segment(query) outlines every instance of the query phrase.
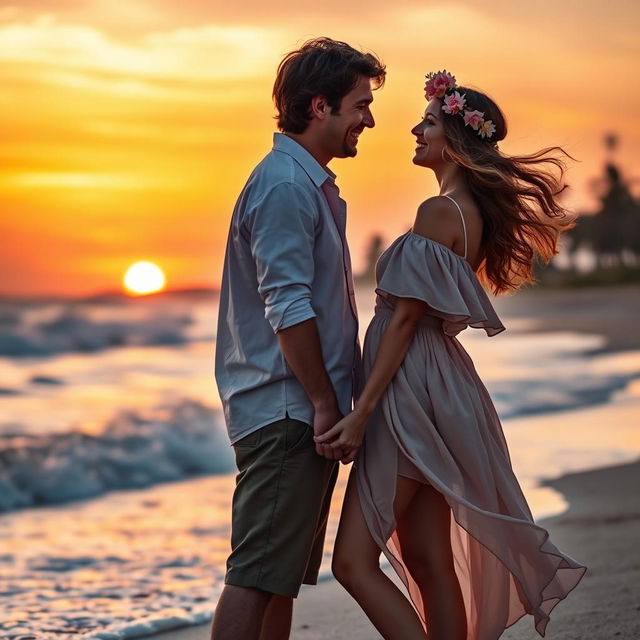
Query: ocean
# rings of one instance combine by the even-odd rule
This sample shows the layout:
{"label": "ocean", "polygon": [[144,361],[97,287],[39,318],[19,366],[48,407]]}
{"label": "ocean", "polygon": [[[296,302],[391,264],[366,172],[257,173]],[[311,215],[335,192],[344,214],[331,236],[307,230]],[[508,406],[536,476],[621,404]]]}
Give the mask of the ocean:
{"label": "ocean", "polygon": [[[10,639],[83,638],[117,640],[209,620],[222,584],[230,530],[230,502],[235,479],[233,453],[229,446],[213,374],[217,300],[214,292],[195,292],[134,299],[108,295],[85,299],[0,300],[0,637]],[[481,331],[467,330],[460,336],[494,400],[503,422],[515,469],[537,519],[559,513],[566,507],[562,497],[542,482],[563,473],[632,460],[640,453],[637,419],[640,407],[640,351],[606,351],[604,335],[564,331],[538,333],[534,309],[530,318],[502,316],[508,331],[490,339]],[[329,579],[330,554],[349,468],[342,467],[332,507],[321,577]],[[374,310],[371,291],[358,290],[362,335]]]}

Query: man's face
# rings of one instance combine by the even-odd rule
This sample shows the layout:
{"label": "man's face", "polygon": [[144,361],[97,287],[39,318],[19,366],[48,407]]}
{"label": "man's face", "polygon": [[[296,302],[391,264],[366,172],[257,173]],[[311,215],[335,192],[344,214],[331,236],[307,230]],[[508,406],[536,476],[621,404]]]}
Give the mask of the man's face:
{"label": "man's face", "polygon": [[366,126],[370,128],[375,126],[375,122],[371,113],[370,108],[373,98],[370,78],[361,75],[357,85],[348,94],[343,97],[340,107],[336,112],[330,114],[326,122],[325,135],[327,150],[332,157],[354,157],[357,153],[358,138]]}

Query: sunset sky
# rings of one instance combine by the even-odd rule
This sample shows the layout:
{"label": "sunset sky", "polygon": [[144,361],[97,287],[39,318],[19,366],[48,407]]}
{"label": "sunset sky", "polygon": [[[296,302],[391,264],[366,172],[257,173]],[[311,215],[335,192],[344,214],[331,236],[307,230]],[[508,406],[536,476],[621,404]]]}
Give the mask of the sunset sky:
{"label": "sunset sky", "polygon": [[0,294],[80,294],[117,289],[128,266],[141,259],[158,263],[166,273],[169,287],[218,285],[229,218],[236,198],[252,168],[270,148],[274,127],[271,91],[275,70],[282,55],[313,36],[326,35],[377,53],[388,66],[387,86],[376,93],[372,110],[378,125],[361,136],[358,157],[331,163],[349,208],[348,234],[357,271],[372,232],[381,232],[388,242],[411,224],[417,205],[438,188],[428,171],[411,165],[415,139],[408,133],[426,106],[422,89],[426,72],[447,67],[460,81],[487,91],[507,113],[510,131],[500,148],[507,153],[532,151],[544,145],[559,144],[580,160],[570,170],[568,204],[582,211],[595,208],[588,182],[600,175],[605,157],[602,141],[605,132],[616,132],[621,140],[616,158],[628,178],[640,178],[639,66],[640,62],[640,4],[631,1],[553,0],[534,3],[506,0],[488,2],[404,0],[361,3],[327,0],[321,3],[146,0],[11,0],[0,3],[0,156]]}

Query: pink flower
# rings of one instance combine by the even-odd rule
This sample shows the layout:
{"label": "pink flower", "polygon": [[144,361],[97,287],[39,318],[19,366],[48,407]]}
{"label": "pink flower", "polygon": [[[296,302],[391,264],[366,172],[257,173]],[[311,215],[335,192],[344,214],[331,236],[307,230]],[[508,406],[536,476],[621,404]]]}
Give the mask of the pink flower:
{"label": "pink flower", "polygon": [[470,126],[477,131],[484,121],[484,113],[477,110],[472,111],[465,111],[464,116],[463,115],[465,124]]}
{"label": "pink flower", "polygon": [[440,98],[443,96],[448,89],[452,89],[456,87],[456,81],[455,77],[445,70],[427,74],[427,82],[425,86],[425,92],[427,100],[430,100],[435,97]]}
{"label": "pink flower", "polygon": [[483,138],[491,138],[496,129],[495,125],[493,124],[491,120],[487,120],[482,123],[478,130],[479,135]]}
{"label": "pink flower", "polygon": [[464,107],[466,103],[466,95],[461,95],[457,91],[452,94],[448,95],[444,97],[444,103],[442,109],[445,113],[452,115],[458,114]]}

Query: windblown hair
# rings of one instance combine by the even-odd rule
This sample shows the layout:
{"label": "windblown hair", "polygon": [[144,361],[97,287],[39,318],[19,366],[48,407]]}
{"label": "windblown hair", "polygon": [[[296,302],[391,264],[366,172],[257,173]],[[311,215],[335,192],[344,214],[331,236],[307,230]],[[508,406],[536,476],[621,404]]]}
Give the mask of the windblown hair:
{"label": "windblown hair", "polygon": [[307,41],[300,49],[288,53],[279,65],[273,91],[273,97],[277,112],[276,116],[280,130],[292,133],[301,133],[305,131],[311,118],[310,105],[313,97],[320,95],[325,97],[333,113],[338,113],[342,98],[356,86],[360,77],[364,76],[373,80],[376,89],[381,87],[384,83],[386,72],[384,64],[373,54],[360,52],[345,43],[324,37]]}
{"label": "windblown hair", "polygon": [[468,109],[484,112],[484,119],[492,121],[496,129],[491,139],[482,139],[471,126],[465,126],[463,118],[444,115],[443,120],[448,152],[453,162],[462,167],[469,190],[479,208],[483,221],[482,245],[484,254],[478,273],[479,278],[497,294],[516,289],[528,282],[534,282],[533,269],[536,261],[546,263],[556,254],[560,234],[575,224],[558,197],[567,188],[563,181],[566,169],[564,158],[572,158],[562,148],[555,146],[542,149],[530,155],[508,156],[498,150],[497,141],[503,140],[507,133],[506,119],[498,106],[484,93],[465,87],[456,87],[456,91],[466,95]]}

